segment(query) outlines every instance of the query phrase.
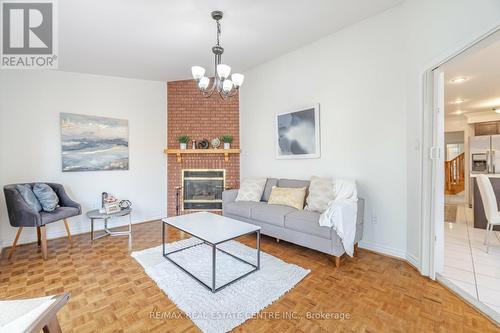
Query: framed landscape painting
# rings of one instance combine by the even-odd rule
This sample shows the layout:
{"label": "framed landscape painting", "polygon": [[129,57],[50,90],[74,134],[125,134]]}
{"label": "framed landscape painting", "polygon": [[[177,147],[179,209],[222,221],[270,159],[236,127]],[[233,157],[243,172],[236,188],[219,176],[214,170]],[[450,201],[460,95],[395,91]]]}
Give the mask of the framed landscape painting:
{"label": "framed landscape painting", "polygon": [[289,112],[276,115],[276,134],[277,138],[276,147],[276,158],[281,159],[316,158],[320,158],[320,133],[319,104]]}
{"label": "framed landscape painting", "polygon": [[60,113],[61,132],[62,172],[85,171],[124,170],[129,170],[129,137],[128,120],[85,115],[68,113]]}

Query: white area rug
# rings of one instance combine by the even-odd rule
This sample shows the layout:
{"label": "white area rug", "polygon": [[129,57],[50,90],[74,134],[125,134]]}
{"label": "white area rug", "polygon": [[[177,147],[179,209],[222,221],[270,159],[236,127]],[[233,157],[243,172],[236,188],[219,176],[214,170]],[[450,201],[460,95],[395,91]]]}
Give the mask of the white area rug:
{"label": "white area rug", "polygon": [[[177,306],[190,317],[193,322],[204,332],[227,332],[239,325],[278,299],[304,278],[310,271],[293,264],[289,264],[275,257],[261,251],[261,266],[259,270],[228,286],[214,294],[162,256],[162,246],[134,252],[131,255],[144,267],[145,271]],[[210,285],[211,281],[211,246],[202,244],[169,256],[203,281]],[[216,285],[219,286],[252,269],[252,267],[224,253],[217,251]],[[217,246],[220,248],[252,263],[256,263],[256,249],[248,247],[236,241],[230,241]],[[167,245],[167,251],[183,248],[193,244],[202,243],[199,239],[189,238]]]}

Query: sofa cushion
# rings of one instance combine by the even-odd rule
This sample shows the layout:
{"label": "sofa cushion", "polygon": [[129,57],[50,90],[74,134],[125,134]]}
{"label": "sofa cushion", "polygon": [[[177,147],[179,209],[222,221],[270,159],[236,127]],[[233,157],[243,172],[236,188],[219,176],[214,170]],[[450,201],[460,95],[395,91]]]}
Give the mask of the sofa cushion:
{"label": "sofa cushion", "polygon": [[48,212],[44,211],[40,212],[41,219],[42,221],[42,225],[74,216],[78,216],[80,212],[78,208],[72,207],[58,207],[53,210],[54,211]]}
{"label": "sofa cushion", "polygon": [[264,204],[256,206],[251,209],[251,218],[258,221],[282,227],[284,226],[285,215],[297,211],[296,209],[291,207],[279,205],[271,205],[263,203]]}
{"label": "sofa cushion", "polygon": [[33,192],[31,186],[28,184],[19,184],[15,186],[17,190],[23,198],[27,205],[32,209],[38,212],[42,211],[42,207],[40,203]]}
{"label": "sofa cushion", "polygon": [[260,205],[268,205],[265,203],[260,202],[244,201],[238,201],[236,202],[232,202],[225,204],[224,209],[224,213],[227,214],[238,216],[250,219],[251,217],[251,209]]}
{"label": "sofa cushion", "polygon": [[50,212],[55,210],[59,202],[59,198],[53,189],[49,185],[42,183],[36,183],[33,187],[33,191],[36,197],[40,203],[42,207],[43,211]]}
{"label": "sofa cushion", "polygon": [[235,201],[249,201],[260,202],[264,189],[267,179],[265,178],[247,178],[242,181]]}
{"label": "sofa cushion", "polygon": [[320,213],[324,212],[327,208],[330,201],[334,200],[334,185],[333,178],[322,178],[313,176],[311,179],[309,189],[309,193],[306,200],[307,205],[305,210],[315,211]]}
{"label": "sofa cushion", "polygon": [[268,204],[289,206],[299,210],[301,210],[304,208],[304,204],[306,192],[306,187],[298,188],[291,188],[277,187],[273,187],[270,198],[269,199]]}
{"label": "sofa cushion", "polygon": [[284,179],[279,179],[278,183],[278,187],[295,188],[299,188],[304,187],[308,188],[310,184],[310,182],[306,180],[285,179]]}
{"label": "sofa cushion", "polygon": [[267,202],[268,201],[273,187],[278,185],[278,179],[276,178],[268,178],[266,182],[266,183],[263,194],[262,195],[261,201]]}
{"label": "sofa cushion", "polygon": [[285,228],[296,231],[312,235],[327,239],[331,239],[331,233],[332,231],[330,227],[320,226],[319,221],[320,214],[316,212],[303,210],[305,211],[298,211],[288,214],[285,218]]}

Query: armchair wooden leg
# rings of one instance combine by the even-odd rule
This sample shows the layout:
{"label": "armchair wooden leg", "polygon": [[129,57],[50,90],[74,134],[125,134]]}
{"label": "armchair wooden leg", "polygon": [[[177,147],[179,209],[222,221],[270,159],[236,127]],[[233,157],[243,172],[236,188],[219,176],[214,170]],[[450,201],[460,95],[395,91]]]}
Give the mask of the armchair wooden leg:
{"label": "armchair wooden leg", "polygon": [[8,256],[9,260],[11,258],[13,254],[17,244],[18,240],[23,229],[23,226],[22,226],[20,227],[19,227],[16,235],[12,246],[9,251]]}
{"label": "armchair wooden leg", "polygon": [[70,242],[71,246],[73,246],[72,236],[71,235],[67,219],[63,219],[64,223],[68,237],[68,238]]}
{"label": "armchair wooden leg", "polygon": [[46,228],[45,226],[41,226],[40,228],[41,234],[41,244],[42,256],[45,261],[47,258],[47,243],[46,232]]}
{"label": "armchair wooden leg", "polygon": [[354,246],[354,255],[357,256],[358,254],[358,246],[357,242]]}
{"label": "armchair wooden leg", "polygon": [[40,227],[37,227],[37,243],[40,248],[41,245],[41,234]]}
{"label": "armchair wooden leg", "polygon": [[338,256],[334,256],[334,259],[336,268],[339,268],[340,266],[340,258],[342,257]]}

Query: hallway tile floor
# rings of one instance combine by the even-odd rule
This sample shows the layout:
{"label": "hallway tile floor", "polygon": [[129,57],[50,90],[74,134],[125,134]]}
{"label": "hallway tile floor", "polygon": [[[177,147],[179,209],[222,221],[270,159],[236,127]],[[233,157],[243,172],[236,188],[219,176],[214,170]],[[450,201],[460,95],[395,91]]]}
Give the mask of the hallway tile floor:
{"label": "hallway tile floor", "polygon": [[[473,227],[473,210],[463,203],[457,203],[457,217],[455,223],[444,222],[444,235],[445,240],[444,253],[444,269],[441,275],[457,286],[464,290],[473,298],[483,303],[496,312],[500,314],[500,237],[499,232],[494,232],[491,236],[489,253],[486,253],[486,248],[484,243],[485,230],[481,229],[477,229]],[[447,204],[454,203],[452,198],[446,197]]]}

